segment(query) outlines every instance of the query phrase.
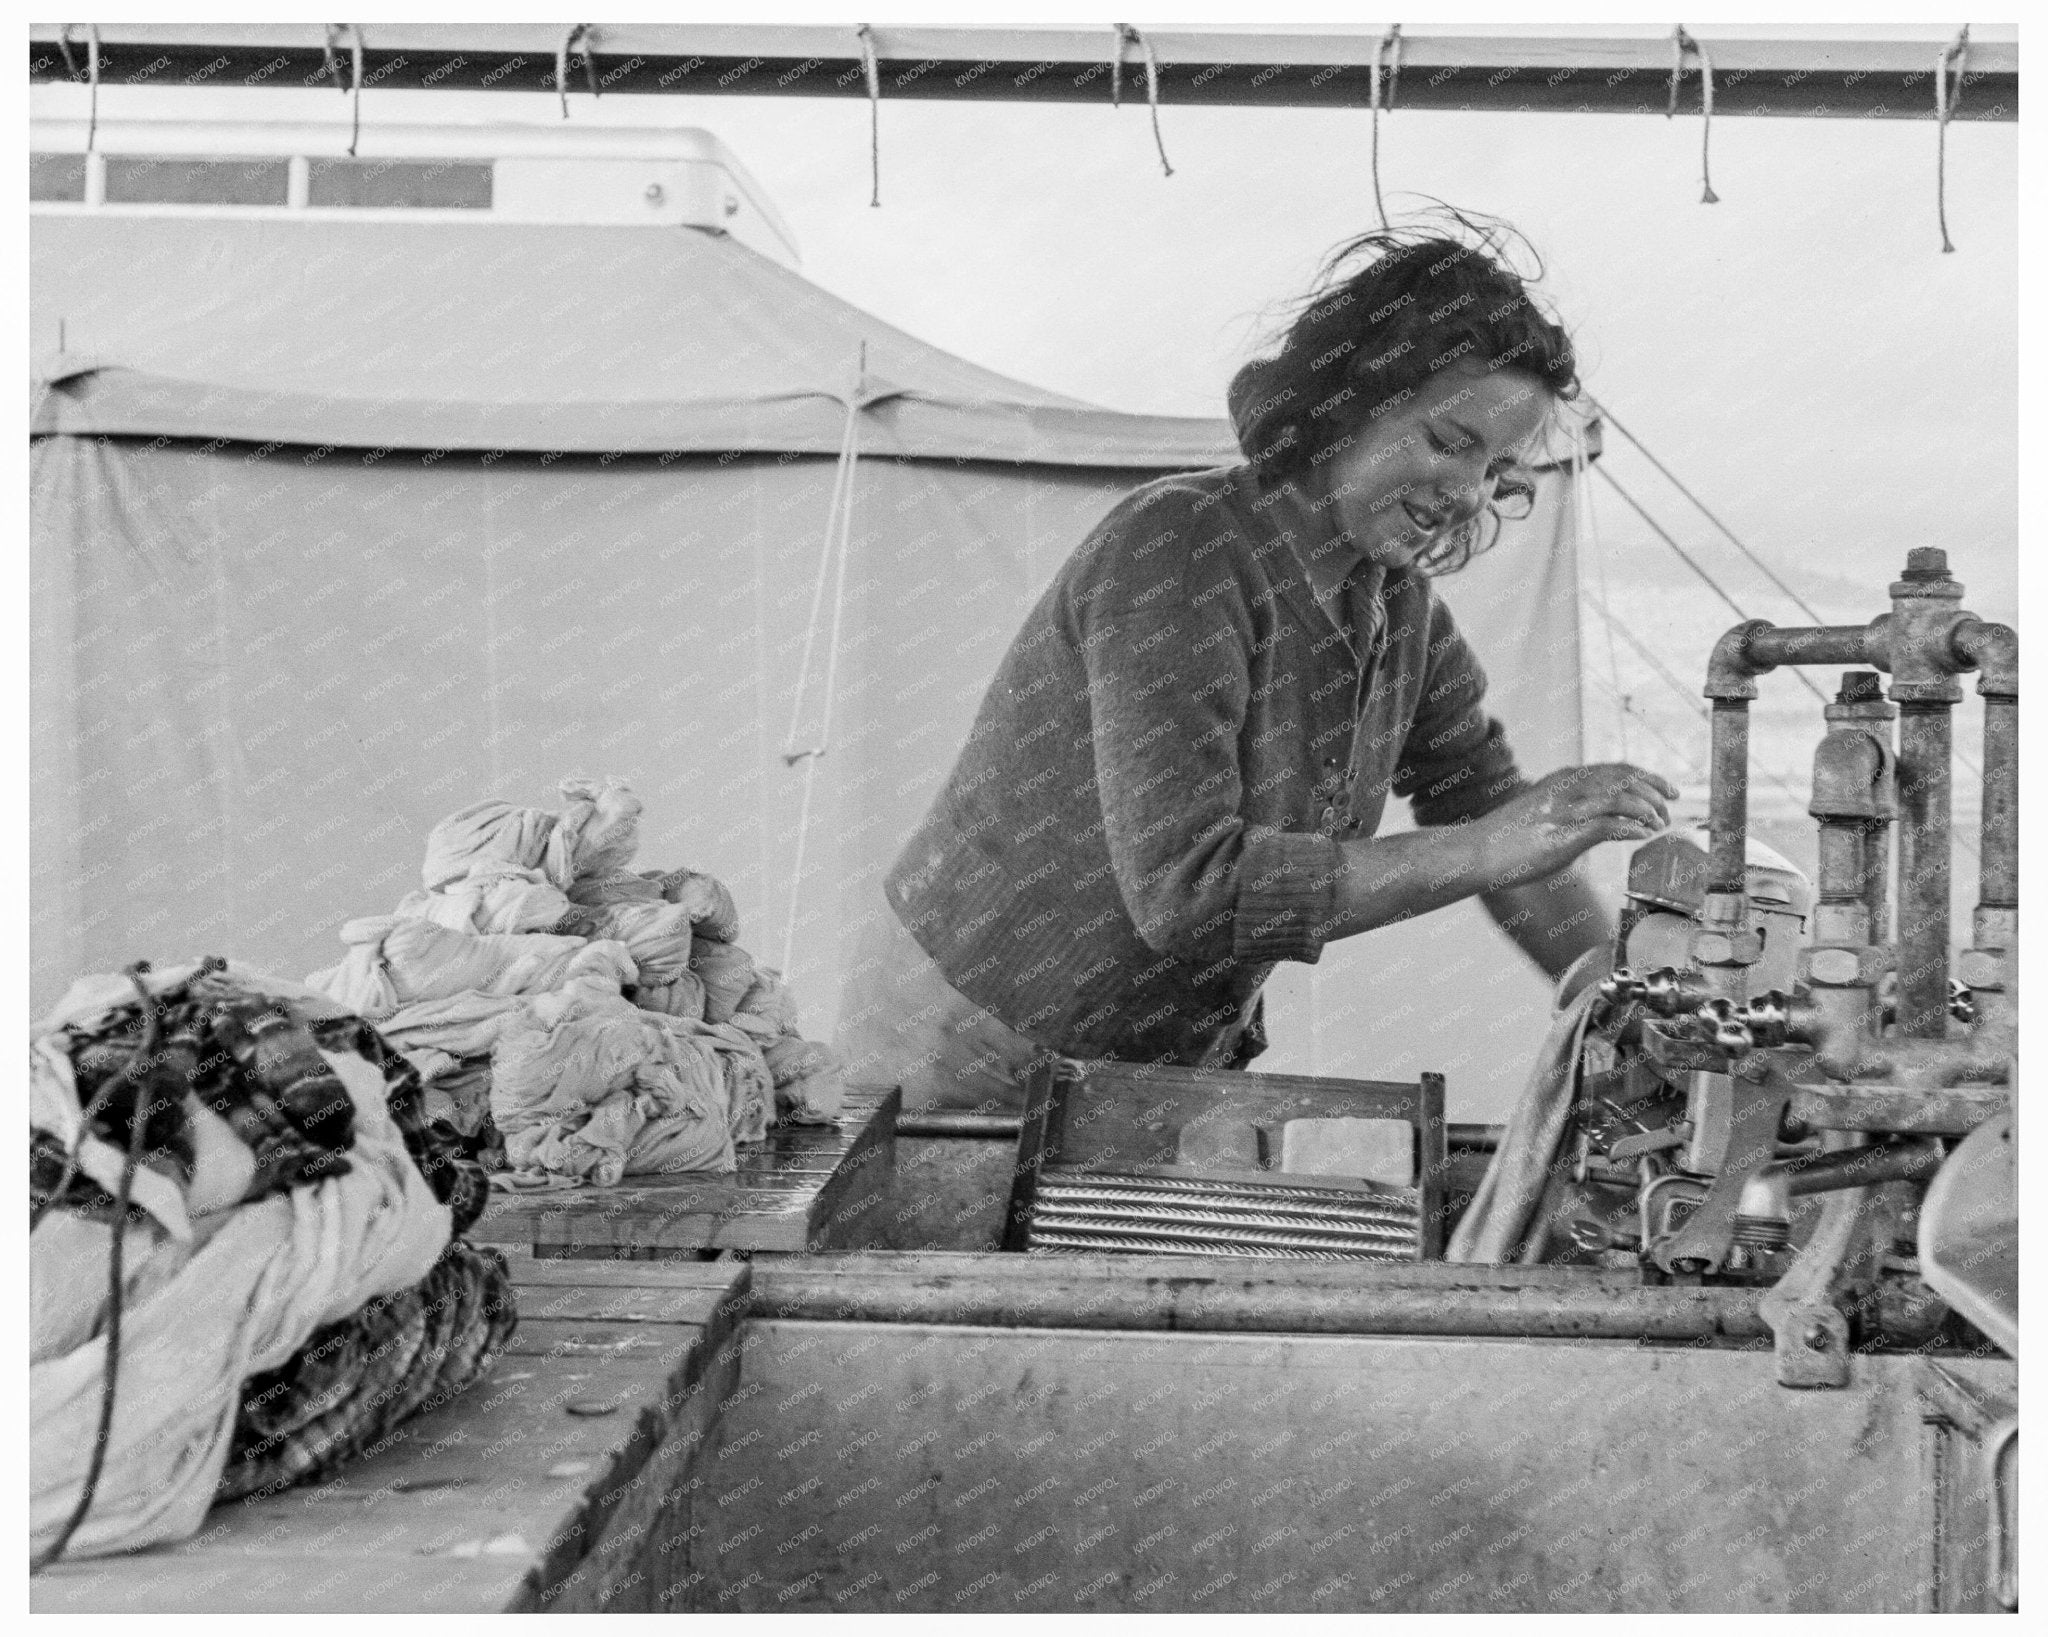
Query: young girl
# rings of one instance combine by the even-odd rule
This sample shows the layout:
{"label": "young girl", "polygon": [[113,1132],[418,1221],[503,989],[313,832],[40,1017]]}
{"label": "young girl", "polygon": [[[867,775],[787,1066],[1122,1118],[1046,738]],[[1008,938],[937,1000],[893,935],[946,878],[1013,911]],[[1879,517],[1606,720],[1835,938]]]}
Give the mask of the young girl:
{"label": "young girl", "polygon": [[[884,882],[892,911],[866,929],[842,1006],[839,1040],[855,1080],[900,1080],[908,1107],[1021,1109],[1027,1075],[1050,1055],[1243,1068],[1263,1047],[1260,988],[1278,960],[1317,961],[1324,944],[1477,895],[1526,952],[1554,976],[1612,936],[1610,921],[1571,866],[1600,841],[1642,839],[1663,827],[1673,788],[1655,775],[1623,764],[1564,769],[1531,785],[1484,705],[1485,676],[1429,581],[1490,543],[1502,502],[1528,493],[1515,458],[1577,387],[1571,343],[1503,258],[1504,235],[1458,217],[1450,229],[1370,232],[1335,251],[1273,354],[1240,370],[1229,393],[1243,464],[1149,483],[1116,506],[1065,563],[1011,644],[951,775]],[[1388,792],[1412,803],[1416,832],[1376,837]]]}

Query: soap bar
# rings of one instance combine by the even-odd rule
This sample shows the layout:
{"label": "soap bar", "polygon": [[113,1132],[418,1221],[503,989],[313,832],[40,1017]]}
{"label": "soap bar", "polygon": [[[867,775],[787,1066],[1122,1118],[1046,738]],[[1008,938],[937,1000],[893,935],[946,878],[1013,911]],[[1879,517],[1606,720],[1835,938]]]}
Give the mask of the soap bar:
{"label": "soap bar", "polygon": [[1191,1121],[1182,1128],[1177,1143],[1177,1160],[1180,1165],[1202,1169],[1238,1171],[1256,1171],[1262,1168],[1258,1129],[1252,1121],[1239,1117],[1208,1114]]}
{"label": "soap bar", "polygon": [[1360,1178],[1392,1186],[1409,1187],[1415,1185],[1414,1126],[1402,1119],[1341,1117],[1293,1119],[1282,1125],[1280,1170],[1288,1173]]}

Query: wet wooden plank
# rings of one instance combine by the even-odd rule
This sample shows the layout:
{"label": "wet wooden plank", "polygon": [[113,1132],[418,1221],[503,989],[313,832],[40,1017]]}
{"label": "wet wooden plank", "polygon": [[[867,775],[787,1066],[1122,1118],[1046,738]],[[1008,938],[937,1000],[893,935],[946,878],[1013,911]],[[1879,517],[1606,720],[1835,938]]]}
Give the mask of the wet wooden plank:
{"label": "wet wooden plank", "polygon": [[720,1250],[796,1252],[845,1244],[861,1211],[849,1209],[884,1188],[894,1155],[894,1123],[901,1092],[893,1086],[850,1090],[839,1124],[827,1127],[790,1126],[772,1129],[763,1143],[742,1152],[737,1175],[683,1175],[630,1178],[613,1187],[497,1197],[472,1235],[482,1241],[527,1249],[539,1256],[578,1259]]}
{"label": "wet wooden plank", "polygon": [[895,1119],[900,1107],[900,1092],[889,1092],[887,1117],[875,1117],[861,1125],[831,1178],[821,1187],[812,1216],[812,1230],[804,1248],[811,1250],[846,1248],[864,1241],[868,1221],[879,1209],[886,1198],[895,1164]]}
{"label": "wet wooden plank", "polygon": [[[701,1325],[711,1323],[728,1298],[723,1291],[690,1288],[670,1289],[638,1284],[629,1286],[536,1286],[521,1290],[521,1329],[539,1321],[594,1321],[617,1323]],[[717,1266],[692,1263],[681,1266]]]}
{"label": "wet wooden plank", "polygon": [[94,1563],[52,1566],[32,1583],[32,1609],[37,1613],[158,1614],[180,1612],[231,1612],[239,1614],[384,1613],[469,1613],[501,1607],[506,1560],[496,1555],[436,1566],[432,1575],[422,1576],[420,1558],[399,1548],[386,1553],[340,1561],[329,1555],[276,1553],[244,1562],[205,1557],[148,1555],[148,1566],[117,1575]]}

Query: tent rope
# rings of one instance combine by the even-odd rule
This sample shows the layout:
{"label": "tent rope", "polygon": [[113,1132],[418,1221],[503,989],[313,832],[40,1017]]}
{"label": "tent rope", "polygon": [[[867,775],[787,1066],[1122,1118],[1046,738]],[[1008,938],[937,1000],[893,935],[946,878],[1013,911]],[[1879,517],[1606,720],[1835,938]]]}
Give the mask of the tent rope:
{"label": "tent rope", "polygon": [[[1969,28],[1966,23],[1952,42],[1943,49],[1938,58],[1935,73],[1935,92],[1937,127],[1937,212],[1943,253],[1955,253],[1947,228],[1945,205],[1945,159],[1946,129],[1961,95],[1965,62],[1967,58]],[[1948,87],[1951,67],[1955,76],[1953,91]]]}
{"label": "tent rope", "polygon": [[[790,882],[789,908],[780,967],[785,978],[791,970],[817,767],[828,748],[844,611],[847,563],[849,558],[854,478],[858,459],[858,419],[862,406],[859,385],[849,396],[828,513],[793,703],[792,718],[782,757],[786,767],[805,762],[794,862]],[[825,584],[836,550],[837,566],[821,715],[816,743],[809,748],[797,749],[797,735],[817,637]],[[864,377],[865,347],[862,343],[862,373]]]}
{"label": "tent rope", "polygon": [[[360,24],[338,24],[328,23],[323,49],[326,68],[340,90],[351,96],[351,135],[347,152],[350,157],[356,157],[360,131],[360,100],[364,75],[364,39]],[[333,48],[345,29],[351,40],[352,83],[346,87],[341,86],[340,72]]]}
{"label": "tent rope", "polygon": [[1703,105],[1702,147],[1701,151],[1703,192],[1701,202],[1709,204],[1720,202],[1711,185],[1709,166],[1709,146],[1714,92],[1711,60],[1706,50],[1681,25],[1675,25],[1672,37],[1673,55],[1667,118],[1674,117],[1677,111],[1681,77],[1686,53],[1690,52],[1698,58],[1702,75]]}
{"label": "tent rope", "polygon": [[871,208],[879,208],[879,111],[880,91],[879,72],[872,27],[867,23],[861,23],[856,31],[861,47],[863,72],[870,108]]}
{"label": "tent rope", "polygon": [[[1645,523],[1720,599],[1741,620],[1746,621],[1752,618],[1719,584],[1648,512],[1609,472],[1596,467],[1600,475],[1629,505]],[[1828,697],[1811,679],[1803,668],[1794,667],[1793,676],[1824,705],[1829,702]]]}
{"label": "tent rope", "polygon": [[[1618,660],[1614,646],[1613,619],[1609,611],[1604,552],[1598,531],[1589,476],[1590,461],[1583,422],[1575,421],[1571,424],[1574,527],[1581,566],[1590,559],[1598,585],[1596,606],[1605,628],[1609,671],[1616,700],[1622,708],[1617,717],[1617,733],[1624,760],[1630,760],[1625,694],[1620,682]],[[1581,754],[1583,760],[1583,724]]]}
{"label": "tent rope", "polygon": [[1390,226],[1381,191],[1379,155],[1380,141],[1379,121],[1382,108],[1382,56],[1389,57],[1384,107],[1391,113],[1400,70],[1401,24],[1393,24],[1375,44],[1370,73],[1371,143],[1371,174],[1375,204],[1383,232]]}
{"label": "tent rope", "polygon": [[1712,511],[1621,422],[1604,400],[1593,400],[1593,406],[1604,421],[1612,425],[1754,566],[1816,626],[1829,623],[1809,603],[1788,585]]}
{"label": "tent rope", "polygon": [[[1623,622],[1608,609],[1597,609],[1612,634],[1618,634],[1691,711],[1703,722],[1711,721],[1711,711]],[[1705,768],[1687,752],[1672,744],[1655,726],[1649,717],[1627,695],[1619,698],[1620,708],[1639,722],[1658,740],[1704,774]],[[1759,763],[1752,770],[1795,801],[1806,801],[1806,795],[1785,778]]]}
{"label": "tent rope", "polygon": [[557,53],[556,76],[562,119],[570,118],[567,94],[568,64],[570,55],[580,48],[591,93],[595,100],[601,94],[592,54],[595,36],[594,26],[588,23],[577,23],[569,29]]}
{"label": "tent rope", "polygon": [[[1767,562],[1752,550],[1619,420],[1604,401],[1588,399],[1592,407],[1606,423],[1612,424],[1719,532],[1816,626],[1830,623],[1771,569]],[[1602,474],[1674,550],[1678,550],[1675,542],[1650,519],[1648,513],[1603,469]],[[1679,550],[1679,555],[1743,618],[1749,618],[1692,558]],[[1981,769],[1972,758],[1958,750],[1955,757],[1972,778],[1981,777]],[[1802,671],[1795,672],[1815,696],[1826,702],[1826,696]]]}
{"label": "tent rope", "polygon": [[[89,116],[86,152],[93,153],[96,143],[97,103],[100,80],[100,36],[97,24],[88,22],[86,43],[88,57],[86,78],[89,84]],[[65,23],[60,26],[58,43],[66,65],[67,74],[75,82],[80,76],[70,48],[70,34],[73,24]]]}
{"label": "tent rope", "polygon": [[1115,42],[1112,60],[1112,106],[1120,108],[1125,48],[1135,44],[1142,53],[1146,72],[1147,92],[1152,131],[1165,176],[1170,178],[1174,173],[1165,151],[1159,123],[1159,98],[1157,61],[1153,46],[1133,25],[1120,22],[1113,25]]}
{"label": "tent rope", "polygon": [[[1710,719],[1710,711],[1652,650],[1642,643],[1611,609],[1605,573],[1605,556],[1589,479],[1593,463],[1588,450],[1584,424],[1577,421],[1571,426],[1574,522],[1581,563],[1591,560],[1598,582],[1596,594],[1588,585],[1586,601],[1598,615],[1606,637],[1609,665],[1609,690],[1616,712],[1617,737],[1623,760],[1632,760],[1627,724],[1632,717],[1646,732],[1699,778],[1706,772],[1697,756],[1669,740],[1622,686],[1613,640],[1618,635],[1700,720]],[[1764,766],[1755,770],[1794,800],[1804,799],[1791,784]],[[1605,416],[1604,407],[1594,404],[1595,411]]]}

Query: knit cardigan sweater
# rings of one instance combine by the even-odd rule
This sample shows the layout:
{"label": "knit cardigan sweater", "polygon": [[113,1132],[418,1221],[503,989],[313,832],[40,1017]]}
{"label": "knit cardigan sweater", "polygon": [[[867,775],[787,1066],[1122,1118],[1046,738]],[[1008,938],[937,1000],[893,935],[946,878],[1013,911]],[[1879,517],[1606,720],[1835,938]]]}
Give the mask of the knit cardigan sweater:
{"label": "knit cardigan sweater", "polygon": [[1275,962],[1319,960],[1344,866],[1339,841],[1376,832],[1388,792],[1409,800],[1419,825],[1442,825],[1483,815],[1525,787],[1498,724],[1481,710],[1486,678],[1425,575],[1364,566],[1352,578],[1349,610],[1358,648],[1317,601],[1301,566],[1312,544],[1335,533],[1334,511],[1291,483],[1263,486],[1247,466],[1158,479],[1119,502],[1058,572],[1007,651],[951,775],[884,880],[889,902],[953,988],[1032,1041],[1072,1056],[1213,1066],[1231,1057]]}

